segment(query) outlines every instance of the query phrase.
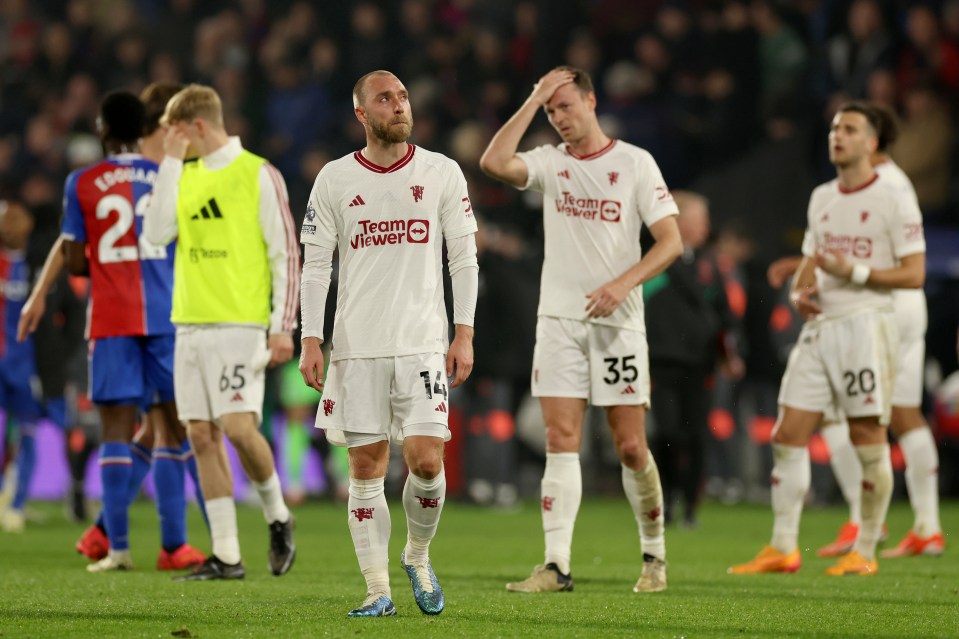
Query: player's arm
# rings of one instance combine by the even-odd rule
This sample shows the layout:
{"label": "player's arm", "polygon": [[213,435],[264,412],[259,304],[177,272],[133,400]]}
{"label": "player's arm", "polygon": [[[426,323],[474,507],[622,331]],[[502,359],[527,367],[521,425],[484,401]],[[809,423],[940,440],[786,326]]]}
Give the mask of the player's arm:
{"label": "player's arm", "polygon": [[475,232],[459,237],[446,240],[448,259],[448,267],[451,280],[453,299],[453,318],[455,329],[455,334],[447,355],[447,376],[452,378],[451,387],[456,387],[465,382],[471,373],[474,363],[473,339],[474,331],[473,327],[478,291],[478,265]]}
{"label": "player's arm", "polygon": [[553,70],[546,74],[535,84],[531,94],[519,109],[494,136],[480,159],[480,167],[488,175],[519,188],[525,187],[528,180],[528,170],[524,161],[516,155],[519,143],[539,109],[545,105],[559,87],[573,81],[574,76],[571,72],[563,70]]}
{"label": "player's arm", "polygon": [[618,277],[586,295],[588,300],[586,308],[588,317],[607,317],[616,310],[632,289],[648,281],[665,270],[682,254],[683,247],[675,215],[669,215],[652,224],[649,229],[655,241],[653,245],[637,263]]}
{"label": "player's arm", "polygon": [[778,289],[782,287],[797,271],[802,261],[802,256],[787,256],[779,259],[773,262],[767,269],[767,280],[771,287]]}
{"label": "player's arm", "polygon": [[158,246],[167,246],[178,234],[176,211],[179,181],[183,170],[183,162],[190,142],[184,133],[180,132],[174,127],[169,127],[164,138],[164,148],[165,156],[160,165],[148,205],[144,213],[143,230],[144,236],[149,243]]}
{"label": "player's arm", "polygon": [[325,311],[332,273],[333,248],[310,243],[304,243],[304,258],[300,296],[300,312],[302,320],[301,343],[301,351],[299,369],[306,385],[322,393],[324,377],[324,357],[321,347],[324,331]]}
{"label": "player's arm", "polygon": [[292,334],[296,327],[296,313],[300,286],[299,247],[294,230],[285,182],[279,171],[267,162],[261,166],[258,178],[260,187],[259,222],[265,244],[272,277],[272,307],[268,343],[271,353],[270,367],[290,360],[293,354]]}
{"label": "player's arm", "polygon": [[816,264],[814,259],[804,256],[801,261],[792,285],[789,298],[790,302],[801,316],[806,319],[822,313],[822,309],[817,300],[818,288],[815,272]]}
{"label": "player's arm", "polygon": [[50,250],[29,297],[22,308],[17,329],[17,342],[22,342],[35,331],[45,311],[45,303],[46,297],[51,287],[64,269],[64,238],[60,235]]}
{"label": "player's arm", "polygon": [[898,266],[887,269],[871,269],[866,265],[847,260],[842,254],[819,251],[816,256],[816,265],[825,271],[837,277],[848,280],[861,286],[870,286],[880,288],[923,288],[925,276],[925,253],[918,253],[902,257]]}

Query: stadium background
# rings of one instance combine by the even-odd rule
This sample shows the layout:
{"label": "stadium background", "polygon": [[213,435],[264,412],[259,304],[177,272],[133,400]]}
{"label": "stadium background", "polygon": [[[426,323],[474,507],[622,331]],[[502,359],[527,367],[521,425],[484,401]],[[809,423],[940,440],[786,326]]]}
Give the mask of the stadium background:
{"label": "stadium background", "polygon": [[[764,279],[770,260],[797,252],[812,186],[833,176],[825,151],[827,124],[837,103],[846,97],[875,99],[893,106],[903,119],[903,137],[892,153],[916,184],[927,224],[929,320],[927,388],[942,459],[942,492],[959,493],[959,401],[933,401],[943,379],[956,369],[956,329],[959,318],[959,152],[954,128],[959,88],[959,2],[804,0],[765,2],[404,0],[350,3],[249,0],[6,0],[0,7],[0,195],[24,199],[38,218],[37,244],[56,235],[63,181],[68,171],[99,159],[95,122],[99,98],[111,88],[138,91],[151,81],[201,82],[214,86],[223,98],[228,130],[279,167],[288,182],[292,210],[301,217],[313,178],[326,161],[363,146],[363,134],[352,113],[350,90],[356,78],[374,68],[392,69],[410,88],[415,120],[414,142],[454,157],[463,168],[481,221],[481,294],[477,318],[477,368],[467,390],[458,399],[460,432],[451,447],[452,488],[481,501],[508,501],[514,493],[499,494],[488,482],[531,494],[538,486],[537,455],[535,413],[522,398],[528,382],[542,237],[538,201],[484,177],[477,160],[492,134],[519,105],[541,73],[564,61],[592,72],[604,126],[609,133],[652,151],[670,187],[696,190],[710,198],[714,231],[744,240],[724,256],[735,265],[729,285],[740,304],[748,376],[736,384],[718,382],[727,399],[712,414],[710,472],[715,497],[762,499],[775,392],[796,320]],[[46,427],[35,495],[54,498],[64,491],[60,433]],[[612,460],[599,427],[588,440],[586,488],[602,492]],[[815,442],[817,496],[835,498],[821,443]],[[538,119],[524,141],[528,146],[557,140],[543,117]],[[321,489],[315,459],[311,459],[310,489]],[[276,419],[275,440],[282,447],[282,418]]]}

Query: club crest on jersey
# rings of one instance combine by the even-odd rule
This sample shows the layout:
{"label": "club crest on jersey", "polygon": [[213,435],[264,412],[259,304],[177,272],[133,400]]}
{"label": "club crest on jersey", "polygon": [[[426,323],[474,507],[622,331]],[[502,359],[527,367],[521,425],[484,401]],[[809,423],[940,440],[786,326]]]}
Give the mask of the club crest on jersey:
{"label": "club crest on jersey", "polygon": [[425,244],[429,242],[429,221],[421,219],[401,220],[383,220],[379,221],[363,220],[358,220],[359,231],[350,240],[351,248],[356,249],[387,245],[414,244]]}
{"label": "club crest on jersey", "polygon": [[860,214],[860,223],[864,223],[868,220],[869,216],[870,215],[868,211],[862,211]]}
{"label": "club crest on jersey", "polygon": [[609,182],[611,186],[616,184],[618,180],[619,174],[618,172],[609,172],[608,175]]}
{"label": "club crest on jersey", "polygon": [[419,202],[423,199],[424,193],[424,187],[419,185],[415,185],[410,187],[414,200],[414,202]]}

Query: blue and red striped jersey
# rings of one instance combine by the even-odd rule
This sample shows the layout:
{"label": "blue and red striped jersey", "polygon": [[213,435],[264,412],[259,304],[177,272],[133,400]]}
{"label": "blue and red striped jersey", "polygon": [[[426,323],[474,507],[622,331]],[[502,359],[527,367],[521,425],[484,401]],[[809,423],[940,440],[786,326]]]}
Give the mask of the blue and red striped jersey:
{"label": "blue and red striped jersey", "polygon": [[89,338],[170,334],[175,330],[170,320],[173,282],[174,242],[164,248],[150,245],[142,235],[143,215],[149,202],[158,168],[155,163],[137,154],[123,154],[109,157],[93,166],[73,172],[68,176],[64,192],[64,215],[62,233],[66,239],[86,243],[91,281],[87,330]]}

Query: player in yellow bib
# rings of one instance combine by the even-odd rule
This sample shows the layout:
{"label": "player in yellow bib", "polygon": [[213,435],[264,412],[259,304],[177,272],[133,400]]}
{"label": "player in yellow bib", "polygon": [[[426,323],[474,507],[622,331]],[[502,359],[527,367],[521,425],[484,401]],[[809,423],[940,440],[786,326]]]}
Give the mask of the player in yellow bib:
{"label": "player in yellow bib", "polygon": [[[226,135],[220,99],[212,88],[191,84],[169,101],[163,121],[170,126],[164,145],[166,156],[159,169],[153,199],[145,214],[146,239],[159,244],[178,237],[172,316],[177,329],[174,375],[179,418],[186,423],[196,455],[202,488],[206,498],[213,550],[208,560],[181,580],[239,579],[245,576],[239,546],[232,477],[223,442],[224,434],[236,448],[245,472],[260,495],[270,532],[269,565],[274,575],[286,574],[295,558],[291,514],[283,499],[271,448],[258,429],[262,414],[265,368],[288,361],[292,355],[292,333],[295,327],[299,256],[283,177],[267,161],[243,149],[238,138]],[[197,159],[183,161],[189,154]]]}

